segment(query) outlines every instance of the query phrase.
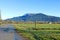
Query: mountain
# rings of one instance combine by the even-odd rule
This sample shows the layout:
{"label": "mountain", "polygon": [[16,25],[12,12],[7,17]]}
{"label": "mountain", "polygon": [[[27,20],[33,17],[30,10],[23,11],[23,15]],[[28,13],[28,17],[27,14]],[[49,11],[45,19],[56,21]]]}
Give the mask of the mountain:
{"label": "mountain", "polygon": [[42,21],[47,22],[45,21],[50,22],[60,22],[60,17],[50,16],[46,15],[42,13],[38,13],[34,14],[33,13],[29,14],[26,14],[22,16],[16,17],[9,19],[6,20],[18,21],[16,22],[22,21],[26,21],[24,22],[30,21],[34,21],[32,22],[37,21]]}

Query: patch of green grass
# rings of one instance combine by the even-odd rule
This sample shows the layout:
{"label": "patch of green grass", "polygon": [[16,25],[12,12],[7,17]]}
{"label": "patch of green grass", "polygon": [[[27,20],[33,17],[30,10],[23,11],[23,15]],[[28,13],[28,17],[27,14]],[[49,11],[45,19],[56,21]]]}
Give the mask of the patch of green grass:
{"label": "patch of green grass", "polygon": [[[36,24],[36,28],[60,28],[60,24]],[[22,27],[31,28],[35,27],[35,24],[26,24],[22,23],[24,24],[17,24],[17,26]]]}
{"label": "patch of green grass", "polygon": [[[16,28],[18,32],[19,30],[20,35],[24,36],[25,37],[29,40],[60,40],[60,30],[33,30],[34,27],[35,29],[35,24],[15,24],[15,28]],[[36,27],[37,29],[42,28],[58,28],[56,29],[60,28],[60,24],[36,24]]]}
{"label": "patch of green grass", "polygon": [[33,32],[36,36],[36,38],[37,36],[39,40],[60,40],[59,36],[60,38],[60,31],[55,31],[57,30],[53,31],[55,30],[51,31],[53,30],[46,31],[46,30],[39,31],[41,30],[34,30],[30,31]]}

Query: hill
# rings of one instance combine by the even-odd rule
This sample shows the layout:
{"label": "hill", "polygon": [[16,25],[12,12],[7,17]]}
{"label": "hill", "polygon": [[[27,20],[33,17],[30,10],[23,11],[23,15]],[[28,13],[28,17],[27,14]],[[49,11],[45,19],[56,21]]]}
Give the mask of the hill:
{"label": "hill", "polygon": [[46,15],[42,13],[38,13],[34,14],[32,13],[30,14],[26,14],[22,16],[16,17],[10,19],[6,19],[8,20],[17,21],[15,22],[23,21],[26,22],[31,21],[35,22],[33,21],[37,21],[50,22],[60,22],[60,17],[50,16]]}

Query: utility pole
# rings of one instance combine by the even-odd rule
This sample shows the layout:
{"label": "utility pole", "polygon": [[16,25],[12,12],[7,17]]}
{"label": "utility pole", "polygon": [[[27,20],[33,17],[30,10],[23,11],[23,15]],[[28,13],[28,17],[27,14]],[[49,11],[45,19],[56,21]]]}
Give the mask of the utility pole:
{"label": "utility pole", "polygon": [[0,26],[2,22],[1,15],[1,8],[0,10]]}
{"label": "utility pole", "polygon": [[0,22],[1,20],[1,9],[0,11]]}
{"label": "utility pole", "polygon": [[35,30],[36,28],[36,19],[35,21]]}

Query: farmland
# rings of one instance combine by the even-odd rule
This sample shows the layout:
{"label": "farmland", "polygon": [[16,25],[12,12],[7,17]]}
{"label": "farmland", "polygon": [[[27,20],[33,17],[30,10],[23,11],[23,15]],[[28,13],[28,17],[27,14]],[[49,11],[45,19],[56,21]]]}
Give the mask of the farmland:
{"label": "farmland", "polygon": [[17,30],[16,31],[22,36],[28,40],[60,40],[60,24],[36,24],[36,25],[33,23],[34,24],[22,23],[20,24],[14,24],[14,25]]}

